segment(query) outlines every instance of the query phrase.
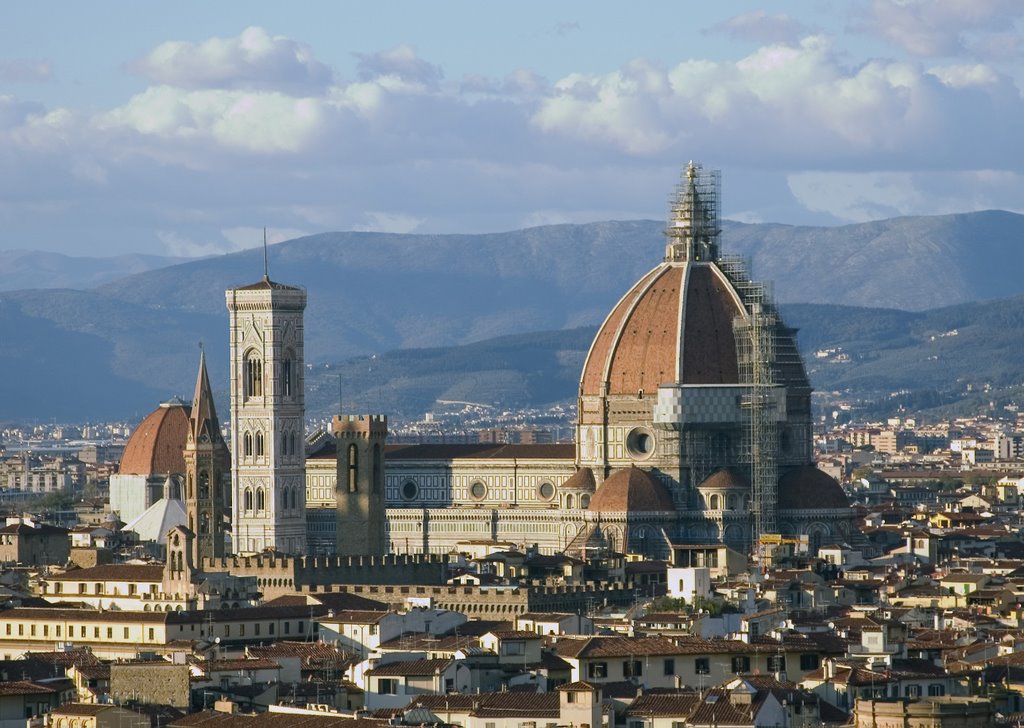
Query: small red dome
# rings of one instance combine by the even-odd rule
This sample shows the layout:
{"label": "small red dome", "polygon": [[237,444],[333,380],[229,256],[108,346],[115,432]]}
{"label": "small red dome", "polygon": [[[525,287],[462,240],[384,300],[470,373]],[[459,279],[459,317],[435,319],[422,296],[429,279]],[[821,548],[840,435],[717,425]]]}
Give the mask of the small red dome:
{"label": "small red dome", "polygon": [[778,510],[806,509],[844,509],[850,507],[849,501],[838,481],[813,465],[805,465],[794,468],[783,475],[778,481],[777,506]]}
{"label": "small red dome", "polygon": [[749,488],[749,482],[745,475],[738,469],[731,467],[723,467],[716,470],[699,484],[698,488],[724,489]]}
{"label": "small red dome", "polygon": [[583,467],[578,469],[574,474],[561,485],[561,489],[566,490],[583,490],[593,492],[596,486],[596,480],[590,467]]}
{"label": "small red dome", "polygon": [[599,486],[587,509],[592,512],[662,512],[675,510],[672,497],[665,485],[645,470],[633,467],[616,471]]}

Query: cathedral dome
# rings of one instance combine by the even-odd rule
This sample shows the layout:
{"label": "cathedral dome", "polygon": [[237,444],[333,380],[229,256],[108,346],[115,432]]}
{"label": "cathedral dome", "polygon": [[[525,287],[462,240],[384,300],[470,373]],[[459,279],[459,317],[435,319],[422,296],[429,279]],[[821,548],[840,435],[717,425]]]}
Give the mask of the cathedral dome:
{"label": "cathedral dome", "polygon": [[660,385],[668,383],[693,384],[737,384],[739,380],[736,341],[733,332],[733,320],[746,314],[741,300],[726,276],[715,263],[702,261],[666,261],[641,278],[608,315],[593,341],[582,372],[581,396],[636,395],[640,392],[655,393]]}
{"label": "cathedral dome", "polygon": [[151,413],[135,428],[126,445],[120,464],[119,473],[124,474],[143,475],[181,473],[185,471],[183,452],[189,427],[189,409],[180,399],[173,399],[163,403]]}
{"label": "cathedral dome", "polygon": [[665,486],[655,477],[646,471],[633,467],[616,470],[598,488],[589,505],[588,511],[600,513],[643,512],[662,512],[675,510],[671,495]]}
{"label": "cathedral dome", "polygon": [[790,470],[779,479],[777,498],[777,509],[782,510],[819,509],[845,509],[850,507],[849,501],[840,484],[832,477],[813,465],[804,465]]}

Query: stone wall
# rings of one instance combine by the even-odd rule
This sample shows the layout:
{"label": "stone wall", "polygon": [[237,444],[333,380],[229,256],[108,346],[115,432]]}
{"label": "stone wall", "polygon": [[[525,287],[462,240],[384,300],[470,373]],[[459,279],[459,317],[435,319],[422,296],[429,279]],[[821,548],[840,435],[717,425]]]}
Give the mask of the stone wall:
{"label": "stone wall", "polygon": [[304,590],[310,591],[320,588],[337,585],[378,584],[398,585],[407,584],[442,585],[447,581],[447,555],[392,555],[339,557],[335,556],[277,557],[267,555],[204,560],[202,570],[208,572],[228,572],[235,576],[250,576],[256,578],[259,591],[263,593],[265,599]]}
{"label": "stone wall", "polygon": [[304,590],[308,593],[327,593],[331,592],[350,593],[398,606],[404,604],[407,599],[430,599],[434,607],[465,613],[471,618],[510,619],[516,615],[531,612],[587,612],[606,604],[619,605],[631,604],[637,598],[634,590],[618,583],[613,584],[593,582],[573,587],[555,587],[532,583],[513,587],[380,585],[342,585],[326,588]]}
{"label": "stone wall", "polygon": [[135,700],[146,703],[167,705],[186,710],[190,708],[190,672],[187,664],[175,664],[164,662],[148,662],[144,663],[111,663],[111,678],[110,693],[115,702]]}

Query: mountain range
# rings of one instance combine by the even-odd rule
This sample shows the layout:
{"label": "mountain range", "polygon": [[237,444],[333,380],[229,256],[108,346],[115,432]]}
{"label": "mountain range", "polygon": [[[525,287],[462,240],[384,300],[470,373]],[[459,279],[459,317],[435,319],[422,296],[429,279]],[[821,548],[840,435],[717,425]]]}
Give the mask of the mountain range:
{"label": "mountain range", "polygon": [[[377,367],[387,361],[401,381],[447,377],[446,393],[478,389],[498,401],[546,402],[571,399],[589,334],[617,300],[663,253],[662,224],[650,220],[550,226],[482,235],[407,235],[351,232],[313,235],[269,247],[270,277],[307,288],[306,349],[311,412],[336,400],[337,385],[317,384],[319,372],[377,354]],[[749,258],[755,280],[773,280],[776,299],[786,305],[784,313],[802,328],[800,344],[807,351],[839,345],[859,358],[848,363],[808,360],[815,386],[898,391],[901,376],[913,382],[912,371],[887,372],[888,358],[927,332],[960,329],[960,335],[943,338],[941,344],[1005,348],[1018,313],[1003,321],[991,311],[1018,311],[1021,302],[974,303],[1024,293],[1017,271],[1024,268],[1024,216],[994,211],[933,217],[902,218],[831,228],[723,223],[723,250]],[[224,391],[227,375],[225,289],[257,280],[263,273],[263,250],[255,249],[161,267],[69,289],[63,276],[51,278],[58,285],[0,292],[0,420],[139,418],[168,395],[190,393],[198,357],[197,343],[204,340],[214,386]],[[344,383],[356,397],[363,390],[390,387],[379,368],[372,384]],[[474,379],[455,381],[452,356],[481,359],[464,366]],[[400,407],[406,411],[438,387],[433,384]],[[44,271],[25,269],[24,281],[47,282]],[[10,253],[0,253],[0,271],[10,268]],[[547,332],[522,341],[505,337]],[[520,401],[509,391],[531,392]],[[928,369],[928,359],[911,364]],[[978,348],[965,355],[977,360]]]}

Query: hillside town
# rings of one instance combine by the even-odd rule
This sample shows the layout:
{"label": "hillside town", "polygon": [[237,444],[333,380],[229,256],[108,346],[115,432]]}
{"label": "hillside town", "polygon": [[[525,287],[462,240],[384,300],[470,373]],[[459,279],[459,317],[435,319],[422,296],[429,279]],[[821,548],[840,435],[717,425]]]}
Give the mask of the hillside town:
{"label": "hillside town", "polygon": [[[338,570],[335,583],[314,583],[304,572],[303,558],[270,552],[231,559],[219,572],[199,572],[186,556],[180,571],[170,554],[192,535],[179,526],[158,549],[109,508],[109,475],[116,472],[124,446],[117,425],[93,428],[104,439],[83,444],[82,427],[31,429],[42,450],[21,449],[26,428],[7,428],[2,473],[7,524],[0,532],[3,608],[0,612],[0,669],[4,725],[131,725],[242,721],[246,725],[353,720],[362,725],[472,725],[737,726],[836,725],[899,720],[949,726],[968,717],[1015,723],[1024,693],[1024,662],[1021,658],[1024,555],[1019,512],[1024,486],[1021,424],[1010,414],[1002,421],[974,417],[926,425],[907,417],[820,430],[814,441],[817,466],[841,480],[860,524],[858,543],[824,543],[811,553],[806,539],[767,539],[747,554],[723,544],[677,544],[667,560],[597,548],[580,558],[540,553],[531,544],[469,539],[425,566],[401,557],[324,558],[318,567]],[[66,495],[61,504],[42,508],[44,497]]]}
{"label": "hillside town", "polygon": [[[1024,488],[1024,424],[1015,413],[942,422],[900,414],[884,422],[856,422],[856,412],[816,414],[795,333],[742,261],[720,251],[717,174],[690,162],[671,201],[665,257],[623,296],[598,331],[581,372],[577,403],[543,415],[571,419],[569,438],[515,413],[447,438],[460,411],[481,417],[479,405],[449,402],[449,415],[400,432],[384,413],[340,413],[329,422],[307,422],[304,399],[306,289],[269,277],[225,291],[228,347],[202,348],[191,399],[168,398],[137,424],[4,425],[0,468],[0,502],[7,513],[0,543],[0,728],[295,727],[457,726],[464,728],[772,728],[1019,725],[1024,719],[1024,544],[1020,514]],[[219,419],[206,365],[226,348],[231,368],[229,417]]]}

